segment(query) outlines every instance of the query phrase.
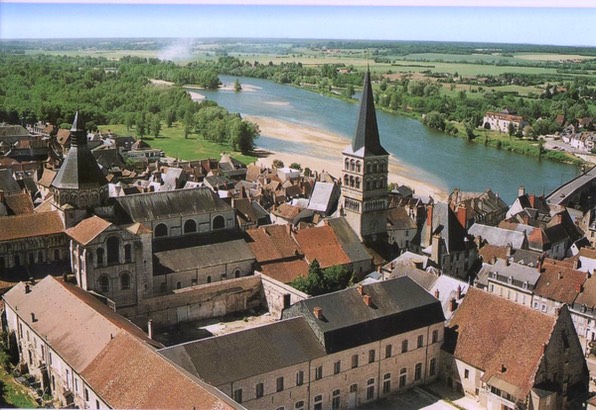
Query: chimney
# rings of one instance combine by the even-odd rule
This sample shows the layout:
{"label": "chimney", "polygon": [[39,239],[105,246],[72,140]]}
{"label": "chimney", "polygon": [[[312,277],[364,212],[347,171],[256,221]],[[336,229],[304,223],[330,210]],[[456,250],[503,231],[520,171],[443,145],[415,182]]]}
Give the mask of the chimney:
{"label": "chimney", "polygon": [[457,297],[457,300],[460,300],[462,297],[462,290],[461,285],[458,285],[456,293]]}
{"label": "chimney", "polygon": [[313,310],[313,314],[317,320],[318,318],[320,321],[323,317],[323,312],[322,308],[318,307],[315,307]]}
{"label": "chimney", "polygon": [[153,330],[152,319],[149,319],[148,322],[148,337],[151,339],[153,339]]}
{"label": "chimney", "polygon": [[459,206],[457,209],[457,218],[461,225],[465,228],[467,228],[467,207],[463,206]]}
{"label": "chimney", "polygon": [[580,262],[579,257],[573,261],[572,267],[574,270],[578,270],[580,266]]}
{"label": "chimney", "polygon": [[30,290],[30,286],[29,284],[25,284],[25,292],[26,294],[30,293],[31,289]]}
{"label": "chimney", "polygon": [[532,194],[528,196],[529,201],[532,208],[535,208],[535,196],[536,195]]}
{"label": "chimney", "polygon": [[31,312],[31,320],[32,322],[36,322],[37,320],[35,314],[36,313]]}
{"label": "chimney", "polygon": [[372,304],[372,297],[369,295],[364,295],[363,298],[365,304],[370,307]]}
{"label": "chimney", "polygon": [[452,298],[450,301],[449,310],[450,312],[454,312],[457,308],[457,302],[455,298]]}
{"label": "chimney", "polygon": [[525,195],[526,191],[525,192],[525,187],[523,186],[519,186],[518,191],[518,197],[523,196]]}
{"label": "chimney", "polygon": [[506,248],[506,254],[507,258],[511,257],[512,253],[512,245],[513,244],[509,243]]}
{"label": "chimney", "polygon": [[362,285],[360,283],[357,287],[357,290],[360,295],[364,295],[364,290]]}
{"label": "chimney", "polygon": [[438,234],[432,236],[432,247],[431,260],[440,265],[441,263],[441,236]]}
{"label": "chimney", "polygon": [[439,299],[440,293],[438,289],[436,289],[434,293],[435,298],[438,299]]}

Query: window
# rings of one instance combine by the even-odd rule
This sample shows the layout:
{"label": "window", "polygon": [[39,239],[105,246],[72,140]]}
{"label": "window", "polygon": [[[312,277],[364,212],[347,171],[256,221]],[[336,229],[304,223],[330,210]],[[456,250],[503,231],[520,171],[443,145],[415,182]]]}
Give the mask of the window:
{"label": "window", "polygon": [[423,335],[419,335],[417,339],[417,348],[419,348],[423,347],[424,342],[423,341]]}
{"label": "window", "polygon": [[207,283],[211,283],[212,279],[211,280],[211,276],[207,276]]}
{"label": "window", "polygon": [[74,381],[75,391],[78,392],[79,390],[78,381],[79,380],[75,378]]}
{"label": "window", "polygon": [[213,230],[226,228],[225,227],[225,220],[223,216],[219,215],[213,219],[212,227],[213,225]]}
{"label": "window", "polygon": [[429,367],[429,376],[434,376],[436,373],[436,358],[434,358],[430,360]]}
{"label": "window", "polygon": [[357,368],[358,366],[358,355],[356,354],[352,356],[352,366],[350,367],[354,368]]}
{"label": "window", "polygon": [[107,239],[107,245],[106,243],[107,251],[107,264],[115,264],[119,263],[120,239],[116,236],[112,236]]}
{"label": "window", "polygon": [[339,374],[341,371],[341,361],[336,361],[334,364],[334,374]]}
{"label": "window", "polygon": [[383,394],[386,394],[390,392],[391,386],[391,375],[390,373],[386,373],[383,377]]}
{"label": "window", "polygon": [[109,279],[107,275],[101,275],[98,280],[98,283],[100,291],[104,293],[109,292]]}
{"label": "window", "polygon": [[120,279],[121,289],[124,290],[130,289],[130,275],[127,273],[125,272],[121,274]]}
{"label": "window", "polygon": [[156,238],[159,237],[164,237],[168,235],[168,229],[166,225],[162,223],[159,223],[155,228],[154,235]]}
{"label": "window", "polygon": [[98,400],[96,398],[96,409],[100,409],[100,404]]}
{"label": "window", "polygon": [[235,389],[233,393],[233,400],[237,402],[238,403],[242,403],[242,389]]}
{"label": "window", "polygon": [[339,410],[340,406],[340,390],[338,389],[332,391],[332,401],[331,406],[332,410]]}
{"label": "window", "polygon": [[388,358],[392,356],[392,345],[386,345],[385,350],[385,357]]}
{"label": "window", "polygon": [[296,384],[297,386],[301,386],[304,382],[304,371],[301,370],[296,373]]}
{"label": "window", "polygon": [[197,226],[195,221],[191,219],[188,219],[184,224],[184,233],[193,233],[197,231]]}
{"label": "window", "polygon": [[369,350],[369,360],[368,358],[369,363],[373,363],[375,360],[375,350],[373,349],[371,350]]}
{"label": "window", "polygon": [[432,335],[432,343],[434,343],[438,342],[439,332],[438,330],[433,330]]}
{"label": "window", "polygon": [[316,410],[321,410],[323,409],[322,405],[322,401],[323,399],[322,395],[316,395],[314,398],[314,405],[313,409]]}
{"label": "window", "polygon": [[103,248],[99,248],[96,250],[97,258],[97,266],[103,266],[104,262],[104,250]]}
{"label": "window", "polygon": [[323,367],[321,366],[319,366],[315,368],[315,380],[320,380],[322,378],[323,372]]}
{"label": "window", "polygon": [[180,281],[177,281],[176,285],[176,289],[181,289],[182,285]]}
{"label": "window", "polygon": [[84,391],[84,397],[85,401],[89,401],[89,392],[87,388],[85,388]]}
{"label": "window", "polygon": [[358,385],[356,384],[352,384],[349,389],[350,393],[356,393],[358,389]]}
{"label": "window", "polygon": [[131,244],[126,244],[124,247],[124,256],[125,262],[131,262],[132,260],[132,248]]}
{"label": "window", "polygon": [[235,278],[239,278],[240,276],[240,270],[238,269],[237,268],[234,272],[234,276]]}
{"label": "window", "polygon": [[418,363],[415,367],[415,373],[414,380],[417,381],[421,379],[422,377],[422,363]]}
{"label": "window", "polygon": [[255,394],[256,398],[260,398],[263,397],[264,393],[264,384],[262,383],[257,383],[256,386],[255,390]]}
{"label": "window", "polygon": [[407,339],[402,341],[402,350],[401,348],[402,353],[404,353],[408,351],[408,341]]}
{"label": "window", "polygon": [[401,368],[400,370],[399,387],[402,388],[406,386],[407,382],[407,369],[405,368]]}
{"label": "window", "polygon": [[470,370],[466,369],[464,371],[464,377],[465,379],[469,379],[469,371]]}
{"label": "window", "polygon": [[276,381],[276,391],[279,392],[283,391],[284,389],[284,378],[282,377],[278,377]]}
{"label": "window", "polygon": [[374,392],[375,388],[374,383],[375,385],[375,380],[376,379],[372,378],[367,381],[366,395],[366,399],[369,400],[375,399],[374,398]]}
{"label": "window", "polygon": [[295,409],[296,410],[304,410],[304,405],[305,405],[304,401],[299,401],[297,402],[296,402],[294,407]]}

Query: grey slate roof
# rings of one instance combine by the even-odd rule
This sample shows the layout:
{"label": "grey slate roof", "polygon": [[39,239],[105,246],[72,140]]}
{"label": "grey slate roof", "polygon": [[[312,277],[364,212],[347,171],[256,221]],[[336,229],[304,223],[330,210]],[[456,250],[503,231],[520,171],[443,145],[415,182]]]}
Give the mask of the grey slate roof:
{"label": "grey slate roof", "polygon": [[327,220],[328,225],[332,228],[336,235],[337,239],[338,239],[343,250],[352,262],[357,262],[365,260],[372,260],[371,255],[370,255],[344,217],[334,218]]}
{"label": "grey slate roof", "polygon": [[18,183],[12,174],[11,170],[7,169],[0,169],[0,189],[6,194],[11,194],[20,193],[21,189]]}
{"label": "grey slate roof", "polygon": [[388,152],[381,146],[377,122],[372,89],[370,78],[370,72],[366,71],[364,79],[364,87],[360,107],[360,111],[356,131],[351,144],[343,153],[356,155],[361,157],[372,156],[388,155]]}
{"label": "grey slate roof", "polygon": [[53,187],[65,189],[76,189],[95,188],[109,184],[108,183],[95,158],[87,145],[87,135],[81,118],[77,112],[71,128],[71,147],[52,184]]}
{"label": "grey slate roof", "polygon": [[315,359],[325,355],[325,351],[303,317],[298,317],[251,329],[174,346],[159,350],[158,352],[194,375],[214,386],[219,386],[224,384],[273,371]]}
{"label": "grey slate roof", "polygon": [[496,227],[474,223],[467,232],[474,236],[480,236],[482,240],[492,245],[503,246],[511,245],[513,248],[520,249],[524,248],[525,236],[523,232],[514,231]]}
{"label": "grey slate roof", "polygon": [[181,249],[177,249],[158,252],[154,254],[158,261],[158,265],[155,268],[155,274],[162,274],[168,272],[181,272],[201,268],[206,268],[230,263],[247,261],[251,260],[255,262],[256,258],[249,245],[243,240],[232,240],[232,241],[203,245]]}
{"label": "grey slate roof", "polygon": [[220,211],[227,211],[232,208],[222,200],[208,188],[204,187],[199,188],[175,190],[171,191],[151,193],[143,193],[114,198],[118,205],[120,212],[124,213],[131,221],[140,222],[167,217],[173,215],[187,215]]}
{"label": "grey slate roof", "polygon": [[339,188],[333,183],[316,181],[315,185],[308,204],[308,209],[325,213],[329,213],[332,208],[334,208],[339,198]]}
{"label": "grey slate roof", "polygon": [[540,273],[536,267],[531,267],[515,263],[508,264],[504,259],[498,259],[494,265],[484,264],[478,274],[477,278],[479,283],[485,286],[488,286],[488,280],[491,274],[497,272],[498,281],[505,282],[511,277],[515,286],[521,287],[523,283],[527,282],[531,290],[534,287],[540,277]]}
{"label": "grey slate roof", "polygon": [[[372,305],[368,307],[355,287],[300,301],[283,312],[282,318],[305,316],[314,332],[324,345],[327,353],[333,353],[372,342],[444,321],[444,317],[440,302],[408,277],[394,279],[363,286],[365,295],[371,295]],[[323,319],[316,319],[313,312],[314,307],[322,308]]]}

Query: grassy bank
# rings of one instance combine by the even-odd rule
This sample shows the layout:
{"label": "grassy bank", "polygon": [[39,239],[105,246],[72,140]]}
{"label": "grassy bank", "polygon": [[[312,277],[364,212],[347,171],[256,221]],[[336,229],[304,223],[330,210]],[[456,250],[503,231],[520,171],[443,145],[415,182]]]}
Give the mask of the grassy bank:
{"label": "grassy bank", "polygon": [[[189,134],[188,138],[184,138],[183,124],[175,123],[171,128],[163,127],[158,138],[151,136],[145,136],[144,139],[151,147],[161,149],[165,152],[167,156],[187,160],[193,160],[211,158],[219,159],[222,153],[227,153],[231,155],[236,159],[246,164],[254,162],[256,157],[233,151],[229,146],[208,141],[195,134]],[[122,136],[133,135],[136,137],[134,129],[127,130],[126,126],[122,124],[99,125],[99,129],[103,132],[110,130],[115,133]]]}

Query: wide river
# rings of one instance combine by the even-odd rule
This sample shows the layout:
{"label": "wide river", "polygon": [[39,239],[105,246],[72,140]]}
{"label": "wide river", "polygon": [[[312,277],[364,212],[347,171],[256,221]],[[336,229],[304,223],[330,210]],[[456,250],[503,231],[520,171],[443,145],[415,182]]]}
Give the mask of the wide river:
{"label": "wide river", "polygon": [[[457,188],[467,191],[480,192],[490,188],[510,204],[515,199],[519,185],[525,186],[527,191],[538,194],[547,194],[562,183],[578,175],[577,167],[491,148],[478,143],[473,143],[438,132],[410,118],[377,110],[377,116],[382,145],[408,169],[412,178],[429,183],[447,191]],[[268,117],[319,128],[345,137],[348,145],[356,127],[359,104],[347,102],[266,80],[239,77],[240,82],[247,86],[254,86],[254,91],[238,92],[222,90],[214,91],[200,90],[199,92],[232,112],[243,114]],[[257,146],[275,151],[304,154],[307,150],[301,142],[291,143],[261,135],[257,140]],[[219,76],[223,84],[233,83],[236,77]],[[337,160],[341,162],[341,153],[337,152]]]}

